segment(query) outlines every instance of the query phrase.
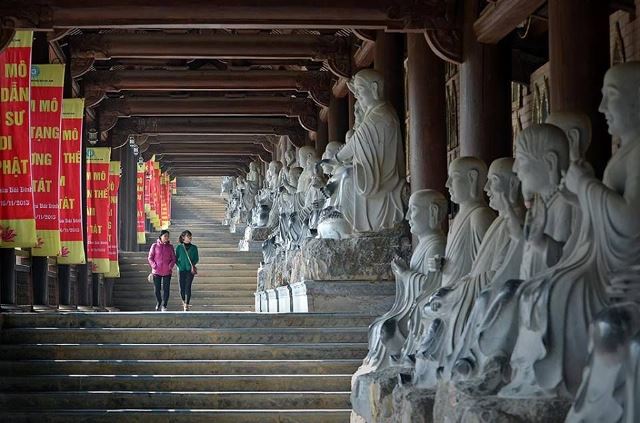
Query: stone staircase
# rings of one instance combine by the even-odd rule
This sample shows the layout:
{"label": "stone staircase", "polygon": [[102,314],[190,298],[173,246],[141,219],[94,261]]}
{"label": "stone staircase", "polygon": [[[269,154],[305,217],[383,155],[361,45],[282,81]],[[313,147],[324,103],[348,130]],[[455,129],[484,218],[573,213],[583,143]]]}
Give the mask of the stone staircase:
{"label": "stone staircase", "polygon": [[[225,202],[219,195],[219,178],[188,178],[183,186],[178,186],[178,194],[172,197],[172,223],[170,228],[172,243],[176,244],[179,233],[188,228],[193,234],[193,242],[198,246],[200,258],[198,269],[199,273],[193,281],[191,302],[193,311],[253,311],[255,302],[256,274],[262,253],[238,252],[238,243],[244,234],[232,234],[227,226],[221,224],[225,210]],[[125,311],[135,311],[154,310],[156,302],[152,285],[147,280],[149,269],[147,253],[157,234],[148,234],[148,244],[141,247],[142,252],[123,252],[120,256],[121,278],[115,282],[113,296],[115,308]],[[177,270],[171,280],[171,294],[168,306],[168,310],[182,310]]]}
{"label": "stone staircase", "polygon": [[292,314],[139,312],[135,313],[112,313],[0,314],[0,421],[13,422],[231,422],[235,423],[306,422],[328,423],[349,421],[350,378],[367,351],[366,336],[371,316],[340,314]]}
{"label": "stone staircase", "polygon": [[152,285],[147,282],[146,252],[121,254],[121,277],[115,284],[114,301],[120,312],[0,313],[0,422],[92,422],[193,422],[240,423],[347,423],[350,417],[350,379],[367,352],[367,327],[375,316],[343,313],[328,314],[285,314],[251,313],[259,254],[238,252],[237,245],[240,235],[233,235],[220,222],[224,211],[214,181],[188,181],[174,198],[173,240],[184,228],[192,231],[202,259],[194,285],[191,313],[180,311],[177,277],[173,279],[168,313],[151,311],[155,304]]}

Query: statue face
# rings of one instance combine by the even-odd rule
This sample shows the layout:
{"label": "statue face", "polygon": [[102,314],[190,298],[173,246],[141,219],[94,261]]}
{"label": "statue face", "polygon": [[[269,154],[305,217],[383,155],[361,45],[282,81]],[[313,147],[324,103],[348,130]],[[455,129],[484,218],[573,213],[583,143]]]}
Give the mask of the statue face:
{"label": "statue face", "polygon": [[429,221],[429,209],[428,205],[419,203],[410,199],[408,206],[408,210],[406,216],[407,220],[409,224],[411,233],[415,235],[421,235],[425,233],[430,230]]}
{"label": "statue face", "polygon": [[636,130],[640,125],[640,87],[634,84],[630,81],[624,81],[626,74],[614,68],[606,72],[602,93],[603,97],[599,107],[599,111],[604,114],[607,122],[610,134],[614,136],[623,136]]}
{"label": "statue face", "polygon": [[528,154],[525,154],[517,150],[515,160],[513,166],[513,172],[517,175],[521,182],[521,187],[524,199],[527,201],[533,199],[534,194],[544,191],[550,183],[550,178],[549,171],[542,160],[536,159]]}
{"label": "statue face", "polygon": [[368,83],[361,78],[356,78],[354,82],[355,93],[354,93],[361,107],[366,110],[370,106],[376,101],[376,96],[374,88]]}
{"label": "statue face", "polygon": [[467,172],[450,167],[449,172],[449,176],[445,184],[450,194],[451,200],[458,205],[471,199],[471,187],[469,187],[469,178],[467,178]]}

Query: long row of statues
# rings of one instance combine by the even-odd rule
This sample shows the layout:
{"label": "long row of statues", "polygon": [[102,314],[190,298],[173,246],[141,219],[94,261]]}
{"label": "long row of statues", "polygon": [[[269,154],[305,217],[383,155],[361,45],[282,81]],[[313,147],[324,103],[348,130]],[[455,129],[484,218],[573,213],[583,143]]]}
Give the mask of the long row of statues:
{"label": "long row of statues", "polygon": [[[488,166],[476,157],[461,157],[450,163],[446,187],[451,201],[460,207],[446,236],[441,228],[448,211],[445,195],[433,190],[414,191],[408,202],[407,221],[417,243],[409,263],[398,257],[389,264],[395,276],[396,298],[390,309],[370,325],[368,354],[352,381],[353,421],[562,422],[632,423],[640,420],[640,328],[640,68],[640,61],[613,66],[605,75],[600,110],[606,118],[610,134],[621,141],[600,181],[584,157],[591,140],[590,118],[580,113],[552,112],[546,123],[532,125],[517,134],[514,158],[499,158]],[[320,160],[311,149],[288,150],[283,163],[271,162],[260,196],[251,184],[259,179],[253,175],[236,181],[236,188],[269,202],[236,200],[237,205],[271,204],[268,224],[278,228],[274,246],[293,250],[312,237],[343,239],[362,233],[379,232],[399,224],[403,218],[404,162],[398,117],[383,96],[382,78],[373,70],[362,70],[348,83],[357,100],[356,122],[343,144],[330,143]]]}

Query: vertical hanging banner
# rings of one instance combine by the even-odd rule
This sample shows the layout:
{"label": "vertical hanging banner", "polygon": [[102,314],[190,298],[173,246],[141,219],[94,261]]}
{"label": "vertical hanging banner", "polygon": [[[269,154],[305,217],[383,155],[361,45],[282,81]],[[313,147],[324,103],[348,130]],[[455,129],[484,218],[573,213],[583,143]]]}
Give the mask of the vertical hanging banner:
{"label": "vertical hanging banner", "polygon": [[145,223],[145,174],[145,163],[138,163],[137,166],[136,190],[137,204],[137,244],[146,244]]}
{"label": "vertical hanging banner", "polygon": [[109,204],[108,239],[109,271],[105,273],[104,277],[115,278],[120,278],[120,273],[118,255],[118,194],[121,178],[120,161],[111,161],[109,167]]}
{"label": "vertical hanging banner", "polygon": [[159,162],[153,161],[152,174],[153,175],[152,180],[151,201],[152,205],[152,222],[156,230],[161,230],[161,223],[160,219],[161,211],[161,200],[160,196],[161,190],[160,191],[161,186],[160,177],[161,174]]}
{"label": "vertical hanging banner", "polygon": [[58,264],[85,264],[84,239],[84,230],[82,222],[82,193],[81,180],[82,164],[81,160],[82,132],[84,109],[84,99],[73,98],[75,99],[63,99],[62,106],[61,168],[60,173],[60,197],[59,202],[61,250],[58,259]]}
{"label": "vertical hanging banner", "polygon": [[176,193],[177,195],[177,180],[175,177],[170,181],[171,187],[171,194],[175,195]]}
{"label": "vertical hanging banner", "polygon": [[30,253],[34,256],[57,256],[60,252],[59,186],[60,168],[62,102],[65,66],[53,64],[43,65],[36,64],[31,66],[31,151],[32,187],[33,191],[36,225],[37,243]]}
{"label": "vertical hanging banner", "polygon": [[12,40],[8,46],[0,55],[0,228],[0,248],[31,247],[36,246],[36,228],[32,186],[31,166],[30,119],[30,84],[31,50],[33,33],[29,31],[16,31]]}
{"label": "vertical hanging banner", "polygon": [[110,147],[88,147],[86,151],[87,167],[86,175],[87,183],[87,249],[88,259],[92,264],[92,273],[108,273],[110,268],[108,230],[110,202],[109,191]]}
{"label": "vertical hanging banner", "polygon": [[160,178],[160,217],[161,229],[168,229],[169,225],[168,216],[168,199],[167,195],[169,192],[169,179],[167,173],[161,173]]}

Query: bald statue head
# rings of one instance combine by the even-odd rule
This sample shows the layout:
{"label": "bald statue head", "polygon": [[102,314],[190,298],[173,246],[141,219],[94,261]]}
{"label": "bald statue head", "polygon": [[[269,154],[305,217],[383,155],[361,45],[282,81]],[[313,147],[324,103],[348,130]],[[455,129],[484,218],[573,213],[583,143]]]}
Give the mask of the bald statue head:
{"label": "bald statue head", "polygon": [[298,182],[303,171],[304,170],[300,167],[293,167],[289,170],[288,175],[288,180],[291,185],[295,187],[298,185]]}
{"label": "bald statue head", "polygon": [[[502,212],[504,208],[508,206],[512,208],[519,207],[522,203],[522,199],[520,191],[520,182],[517,176],[513,171],[513,165],[515,160],[511,157],[495,159],[491,164],[489,168],[487,179],[484,189],[489,199],[489,206],[498,212]],[[507,204],[500,200],[502,195],[507,199]]]}
{"label": "bald statue head", "polygon": [[635,61],[617,65],[609,69],[605,75],[602,91],[602,100],[598,110],[605,115],[610,134],[619,137],[624,145],[628,140],[632,141],[637,138],[640,131],[640,62]]}
{"label": "bald statue head", "polygon": [[430,189],[425,189],[413,193],[410,197],[406,216],[411,230],[411,233],[419,237],[436,232],[440,229],[442,223],[447,214],[447,200],[443,194],[438,191]]}
{"label": "bald statue head", "polygon": [[375,104],[385,100],[384,91],[384,78],[380,73],[372,69],[364,69],[356,73],[356,74],[347,84],[348,88],[355,96],[363,110],[365,111]]}
{"label": "bald statue head", "polygon": [[563,173],[569,168],[569,147],[567,138],[564,132],[556,126],[549,124],[535,124],[523,130],[516,138],[516,148],[515,161],[513,165],[513,171],[517,174],[522,186],[522,193],[525,201],[532,201],[534,194],[544,194],[555,191],[559,184]]}
{"label": "bald statue head", "polygon": [[[328,143],[322,156],[322,160],[329,160],[329,161],[333,160],[344,144],[337,142],[333,141]],[[321,165],[323,172],[327,175],[332,175],[335,167],[331,162],[323,162]]]}
{"label": "bald statue head", "polygon": [[584,159],[592,138],[592,131],[591,120],[585,113],[575,112],[552,112],[547,118],[546,123],[554,125],[560,128],[564,132],[568,139],[570,148],[569,151],[571,161],[576,161],[580,159]]}
{"label": "bald statue head", "polygon": [[314,164],[317,159],[316,153],[314,147],[308,146],[302,146],[298,151],[298,165],[301,167],[306,168],[313,163],[308,163],[311,158]]}
{"label": "bald statue head", "polygon": [[448,178],[446,182],[446,187],[448,188],[452,201],[457,204],[463,204],[469,202],[483,201],[482,190],[486,183],[487,173],[487,168],[484,162],[476,157],[467,156],[455,159],[450,165],[448,171]]}

